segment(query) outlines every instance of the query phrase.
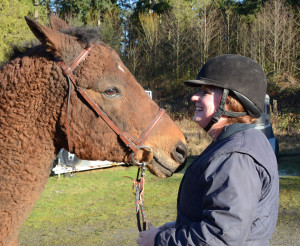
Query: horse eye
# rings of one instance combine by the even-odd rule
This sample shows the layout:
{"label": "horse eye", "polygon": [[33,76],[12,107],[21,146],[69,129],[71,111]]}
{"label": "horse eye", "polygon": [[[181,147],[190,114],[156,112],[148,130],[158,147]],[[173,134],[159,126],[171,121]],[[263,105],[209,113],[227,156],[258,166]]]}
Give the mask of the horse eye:
{"label": "horse eye", "polygon": [[111,87],[113,88],[110,88],[104,91],[104,94],[109,97],[114,97],[119,95],[120,94],[117,88],[115,87]]}

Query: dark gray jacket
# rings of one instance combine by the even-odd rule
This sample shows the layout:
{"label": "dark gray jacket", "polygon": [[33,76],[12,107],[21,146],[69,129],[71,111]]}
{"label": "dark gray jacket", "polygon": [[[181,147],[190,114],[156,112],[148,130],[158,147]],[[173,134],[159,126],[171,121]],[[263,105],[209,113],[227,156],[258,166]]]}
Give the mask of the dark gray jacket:
{"label": "dark gray jacket", "polygon": [[248,125],[244,124],[235,124],[225,128],[216,141],[212,142],[207,148],[187,169],[180,186],[177,204],[177,218],[175,228],[168,229],[157,234],[155,241],[155,246],[168,245],[201,245],[262,246],[269,246],[269,240],[275,229],[277,219],[279,198],[279,181],[276,158],[272,148],[264,134]]}

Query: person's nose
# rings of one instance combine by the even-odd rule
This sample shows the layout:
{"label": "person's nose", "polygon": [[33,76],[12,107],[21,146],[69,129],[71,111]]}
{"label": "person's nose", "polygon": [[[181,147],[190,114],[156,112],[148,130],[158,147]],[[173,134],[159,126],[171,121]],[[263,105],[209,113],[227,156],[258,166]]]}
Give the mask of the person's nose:
{"label": "person's nose", "polygon": [[200,96],[198,92],[197,94],[195,94],[191,97],[191,101],[194,102],[199,102],[201,97]]}

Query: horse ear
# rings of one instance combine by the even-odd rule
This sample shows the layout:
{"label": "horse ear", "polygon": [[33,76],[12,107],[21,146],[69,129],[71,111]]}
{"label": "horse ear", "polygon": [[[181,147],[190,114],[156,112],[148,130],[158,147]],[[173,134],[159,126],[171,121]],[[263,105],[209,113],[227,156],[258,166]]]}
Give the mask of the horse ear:
{"label": "horse ear", "polygon": [[40,42],[46,46],[47,50],[54,54],[56,56],[61,57],[61,56],[63,52],[63,43],[64,35],[57,31],[47,27],[43,26],[29,17],[25,16],[26,21],[29,27],[33,33],[40,41]]}
{"label": "horse ear", "polygon": [[53,30],[59,31],[63,30],[67,30],[71,28],[71,26],[70,26],[64,21],[51,12],[49,15],[50,24]]}

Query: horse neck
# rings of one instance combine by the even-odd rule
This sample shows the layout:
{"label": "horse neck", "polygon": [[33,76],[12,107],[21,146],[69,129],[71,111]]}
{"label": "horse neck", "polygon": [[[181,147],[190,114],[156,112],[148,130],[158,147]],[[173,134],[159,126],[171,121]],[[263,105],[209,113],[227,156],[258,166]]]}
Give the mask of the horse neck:
{"label": "horse neck", "polygon": [[58,76],[57,66],[43,58],[24,57],[16,59],[2,69],[0,76],[2,83],[2,87],[0,91],[1,97],[0,109],[1,113],[0,120],[1,128],[0,136],[2,148],[2,153],[1,157],[5,158],[6,153],[13,153],[17,162],[29,161],[27,159],[51,162],[55,156],[57,150],[54,143],[55,130],[61,111],[66,92],[66,88],[61,82],[64,76]]}

